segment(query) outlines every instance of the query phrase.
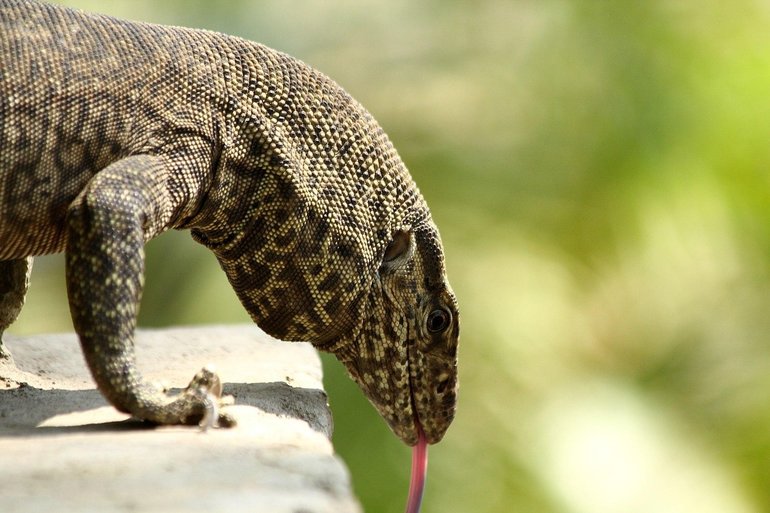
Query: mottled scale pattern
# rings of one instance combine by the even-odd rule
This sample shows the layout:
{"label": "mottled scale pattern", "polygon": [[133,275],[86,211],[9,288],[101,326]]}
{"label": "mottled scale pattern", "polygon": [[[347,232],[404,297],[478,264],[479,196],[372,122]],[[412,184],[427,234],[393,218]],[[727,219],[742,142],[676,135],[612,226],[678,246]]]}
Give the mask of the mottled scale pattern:
{"label": "mottled scale pattern", "polygon": [[214,32],[125,21],[31,1],[0,0],[0,333],[13,321],[23,302],[32,256],[65,251],[68,293],[74,325],[98,388],[117,408],[149,421],[168,424],[196,422],[204,413],[201,388],[212,385],[198,378],[187,392],[173,398],[145,382],[135,364],[133,337],[143,282],[143,243],[168,229],[190,229],[195,240],[212,249],[247,312],[262,329],[283,340],[305,340],[337,356],[396,434],[408,444],[416,443],[418,422],[431,442],[441,440],[455,413],[457,378],[458,309],[447,279],[440,237],[426,203],[386,134],[369,113],[331,79],[296,59],[254,42]]}

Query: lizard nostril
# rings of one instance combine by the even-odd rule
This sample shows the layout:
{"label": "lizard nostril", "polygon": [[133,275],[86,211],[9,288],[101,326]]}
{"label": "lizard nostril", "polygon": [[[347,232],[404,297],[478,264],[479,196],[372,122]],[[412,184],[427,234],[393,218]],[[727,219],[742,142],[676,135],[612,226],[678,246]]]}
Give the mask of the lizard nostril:
{"label": "lizard nostril", "polygon": [[441,378],[436,389],[438,394],[444,394],[448,385],[449,381],[449,377],[445,377]]}

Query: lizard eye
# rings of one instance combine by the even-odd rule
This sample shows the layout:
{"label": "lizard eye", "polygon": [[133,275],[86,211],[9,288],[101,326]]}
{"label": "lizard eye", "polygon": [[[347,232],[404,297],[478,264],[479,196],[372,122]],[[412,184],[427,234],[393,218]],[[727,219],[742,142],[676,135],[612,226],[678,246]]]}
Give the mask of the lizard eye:
{"label": "lizard eye", "polygon": [[430,333],[437,333],[445,331],[449,327],[451,320],[451,314],[447,311],[443,309],[436,309],[431,311],[427,319],[427,328]]}

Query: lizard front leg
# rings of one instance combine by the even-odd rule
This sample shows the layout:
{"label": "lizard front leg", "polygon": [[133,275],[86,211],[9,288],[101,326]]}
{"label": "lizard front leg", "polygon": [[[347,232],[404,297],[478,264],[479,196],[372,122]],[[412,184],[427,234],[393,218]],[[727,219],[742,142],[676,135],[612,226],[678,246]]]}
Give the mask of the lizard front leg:
{"label": "lizard front leg", "polygon": [[[168,162],[162,157],[141,155],[126,158],[111,165],[98,173],[70,206],[67,216],[66,278],[71,314],[88,365],[100,391],[116,408],[141,419],[162,424],[193,424],[205,417],[220,400],[221,386],[217,375],[204,369],[184,392],[174,398],[145,381],[136,366],[134,343],[134,332],[143,283],[144,242],[163,230],[171,218],[173,207],[167,190]],[[224,414],[217,414],[221,425],[233,425],[232,419]]]}

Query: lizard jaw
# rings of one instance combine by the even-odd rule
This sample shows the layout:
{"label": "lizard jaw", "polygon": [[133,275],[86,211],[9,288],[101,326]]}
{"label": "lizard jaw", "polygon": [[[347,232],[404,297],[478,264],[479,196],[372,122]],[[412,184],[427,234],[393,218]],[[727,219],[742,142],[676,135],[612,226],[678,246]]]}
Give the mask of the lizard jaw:
{"label": "lizard jaw", "polygon": [[412,362],[410,357],[411,351],[407,351],[407,368],[409,369],[408,376],[409,396],[413,423],[411,433],[413,436],[414,440],[404,441],[411,446],[415,446],[421,443],[430,444],[435,442],[430,440],[424,430],[423,425],[420,420],[415,393],[414,373],[412,371]]}
{"label": "lizard jaw", "polygon": [[407,360],[409,396],[411,415],[404,415],[411,418],[411,423],[405,419],[401,430],[409,435],[399,435],[410,446],[417,444],[421,432],[428,444],[436,444],[442,439],[454,417],[456,405],[456,367],[453,361],[420,352],[417,348],[409,348]]}

